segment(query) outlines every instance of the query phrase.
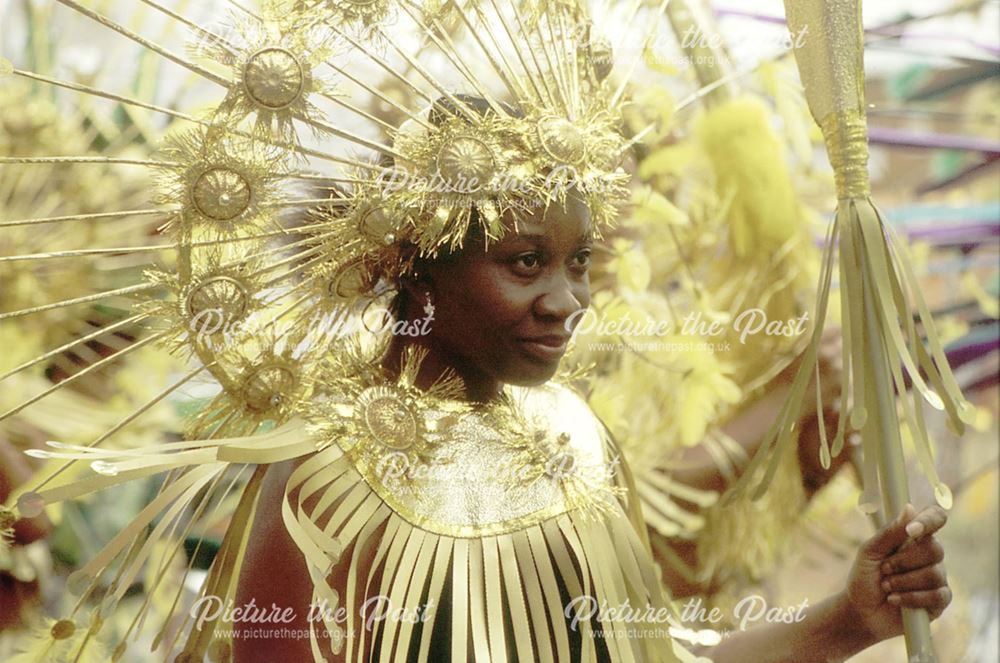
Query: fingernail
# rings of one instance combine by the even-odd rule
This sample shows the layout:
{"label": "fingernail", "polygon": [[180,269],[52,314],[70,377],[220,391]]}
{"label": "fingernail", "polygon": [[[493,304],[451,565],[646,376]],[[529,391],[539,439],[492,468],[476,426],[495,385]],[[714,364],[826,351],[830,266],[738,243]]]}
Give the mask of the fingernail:
{"label": "fingernail", "polygon": [[890,603],[894,604],[898,604],[901,600],[899,595],[897,594],[890,594],[887,599]]}
{"label": "fingernail", "polygon": [[892,571],[892,567],[890,563],[888,562],[884,562],[881,567],[882,573],[885,575],[889,575]]}
{"label": "fingernail", "polygon": [[881,585],[882,589],[887,593],[891,591],[891,586],[890,581],[886,580],[881,583]]}
{"label": "fingernail", "polygon": [[922,522],[918,521],[914,521],[909,523],[906,527],[906,531],[909,536],[915,538],[921,535],[924,531],[924,526]]}

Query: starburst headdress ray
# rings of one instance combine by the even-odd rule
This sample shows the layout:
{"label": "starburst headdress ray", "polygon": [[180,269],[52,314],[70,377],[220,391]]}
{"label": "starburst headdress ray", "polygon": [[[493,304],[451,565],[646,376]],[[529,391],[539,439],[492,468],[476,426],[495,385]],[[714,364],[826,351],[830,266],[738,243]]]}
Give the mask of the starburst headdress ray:
{"label": "starburst headdress ray", "polygon": [[[318,374],[332,340],[309,335],[316,319],[341,305],[349,309],[397,286],[415,258],[458,248],[476,223],[486,239],[498,238],[532,209],[563,202],[571,187],[586,200],[598,235],[629,196],[623,161],[630,146],[619,125],[629,75],[612,82],[607,56],[594,58],[596,27],[577,2],[509,4],[492,1],[420,4],[412,0],[341,1],[269,0],[258,10],[237,4],[225,29],[207,28],[155,0],[142,1],[191,33],[196,43],[186,51],[158,43],[76,0],[58,2],[199,78],[214,95],[212,108],[201,114],[20,68],[0,59],[0,73],[160,114],[169,122],[170,133],[152,158],[79,154],[0,158],[2,170],[55,164],[148,168],[156,183],[153,205],[95,213],[0,220],[1,226],[74,224],[82,219],[101,223],[108,246],[0,256],[0,263],[89,260],[98,255],[127,255],[150,259],[142,282],[1,313],[0,321],[57,309],[110,302],[128,314],[123,320],[146,329],[136,342],[0,414],[4,419],[117,358],[154,343],[191,361],[191,368],[140,408],[85,446],[56,444],[39,455],[67,461],[63,468],[40,478],[17,501],[21,516],[37,516],[47,504],[163,472],[168,477],[153,502],[69,582],[79,599],[72,614],[51,628],[51,640],[65,639],[80,627],[95,635],[145,564],[170,564],[154,555],[157,540],[182,540],[196,532],[201,515],[212,512],[223,496],[238,491],[238,505],[201,595],[231,596],[264,471],[246,465],[275,462],[316,450],[314,441],[269,429],[288,421],[324,382]],[[179,389],[209,376],[220,390],[191,422],[184,441],[124,452],[101,449],[106,442]],[[517,548],[518,561],[530,559],[538,546],[558,546],[560,563],[572,564],[589,542],[601,542],[610,557],[632,558],[640,546],[618,529],[612,542],[590,524],[566,522]],[[164,624],[153,643],[181,653],[177,661],[199,660],[212,643],[214,622],[181,642]],[[162,217],[155,242],[142,246],[115,246],[116,224],[130,217]],[[292,537],[318,560],[312,523],[303,515]],[[38,369],[45,358],[87,342],[81,337],[15,368],[12,372]],[[635,590],[657,584],[630,566],[627,586]],[[65,469],[88,462],[96,473],[77,482]],[[126,638],[143,627],[148,600],[127,630]],[[124,656],[125,640],[113,651],[112,661]],[[609,582],[610,568],[592,576]],[[455,544],[471,560],[475,550]]]}

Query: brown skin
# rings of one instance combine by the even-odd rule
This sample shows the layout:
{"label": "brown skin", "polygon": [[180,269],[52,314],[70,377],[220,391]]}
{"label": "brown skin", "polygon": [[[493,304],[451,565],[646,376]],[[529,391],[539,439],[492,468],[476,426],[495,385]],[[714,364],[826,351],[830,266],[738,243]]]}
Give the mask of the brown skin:
{"label": "brown skin", "polygon": [[[288,478],[299,462],[287,461],[271,465],[266,472],[250,537],[235,596],[235,606],[246,606],[253,600],[258,607],[278,606],[282,610],[289,606],[294,612],[294,621],[281,625],[300,632],[309,628],[308,613],[312,597],[312,582],[306,570],[304,557],[287,532],[282,519],[280,505]],[[252,633],[253,624],[234,623],[231,628],[243,634],[233,639],[234,661],[250,663],[268,663],[272,661],[311,662],[313,658],[308,639],[294,638],[259,637]],[[333,579],[334,586],[343,587],[346,583]]]}
{"label": "brown skin", "polygon": [[[8,573],[0,572],[0,630],[21,626],[28,607],[33,606],[39,601],[39,587],[37,581],[21,582]],[[16,489],[30,479],[34,470],[30,458],[24,455],[23,451],[4,439],[0,439],[0,504],[5,503]],[[27,545],[48,535],[52,526],[46,516],[42,515],[32,519],[21,518],[13,524],[14,534],[12,544],[16,546]],[[38,440],[32,440],[32,446],[39,448],[43,447],[40,434]]]}
{"label": "brown skin", "polygon": [[[25,456],[23,450],[16,448],[6,440],[0,439],[0,504],[5,503],[15,489],[30,480],[35,469],[29,457]],[[15,533],[14,540],[15,544],[26,545],[46,536],[51,529],[51,524],[45,516],[41,515],[35,518],[20,518],[13,527]],[[40,449],[44,448],[44,444],[40,442],[31,446]]]}
{"label": "brown skin", "polygon": [[[579,199],[569,196],[565,210],[558,203],[519,222],[516,232],[508,231],[500,242],[491,242],[487,251],[482,238],[474,235],[460,254],[446,261],[428,263],[417,276],[403,280],[410,304],[403,317],[420,320],[428,295],[435,308],[431,332],[415,341],[429,350],[418,386],[426,387],[449,366],[464,379],[470,400],[484,401],[497,396],[503,383],[530,386],[544,383],[556,373],[559,360],[541,361],[527,353],[518,339],[552,336],[570,336],[565,324],[573,312],[589,306],[590,294],[588,270],[592,243],[588,210]],[[396,369],[403,349],[413,338],[395,336],[383,364]]]}
{"label": "brown skin", "polygon": [[[482,401],[497,397],[503,384],[537,385],[555,375],[559,361],[544,361],[532,356],[517,339],[552,334],[566,334],[565,323],[577,308],[589,306],[589,219],[572,202],[566,211],[552,206],[544,215],[538,215],[486,250],[472,242],[446,263],[426,265],[421,275],[402,284],[410,295],[402,316],[408,320],[422,319],[427,290],[437,310],[430,333],[424,338],[394,337],[383,363],[390,371],[397,367],[406,342],[418,342],[429,350],[416,383],[425,389],[451,367],[465,380],[469,400]],[[943,572],[941,548],[932,535],[946,522],[946,514],[935,506],[916,517],[923,529],[917,541],[908,544],[904,525],[915,518],[912,510],[863,545],[844,591],[809,610],[799,624],[775,624],[731,636],[711,654],[718,663],[827,661],[831,657],[845,657],[902,632],[899,606],[926,608],[936,618],[952,598]],[[258,606],[292,607],[300,620],[290,628],[304,625],[311,594],[311,583],[300,554],[281,521],[280,498],[288,477],[299,460],[274,465],[268,470],[238,586],[236,606],[255,600]],[[269,663],[275,660],[302,662],[313,660],[307,640],[245,640],[236,638],[234,649],[236,663]],[[347,570],[337,567],[329,578],[332,588],[344,592]],[[359,559],[369,560],[373,550],[359,551]],[[892,593],[901,597],[897,604],[886,599]],[[894,566],[883,571],[886,560]]]}

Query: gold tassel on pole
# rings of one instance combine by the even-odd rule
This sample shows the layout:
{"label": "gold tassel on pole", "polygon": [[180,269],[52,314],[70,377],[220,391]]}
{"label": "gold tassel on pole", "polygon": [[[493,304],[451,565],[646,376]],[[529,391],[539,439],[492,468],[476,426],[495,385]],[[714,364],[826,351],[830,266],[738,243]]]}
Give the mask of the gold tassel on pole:
{"label": "gold tassel on pole", "polygon": [[[819,379],[816,359],[828,302],[836,246],[840,247],[838,268],[843,319],[844,386],[836,437],[830,447],[821,421],[821,461],[827,468],[832,457],[842,452],[847,425],[860,432],[864,454],[862,508],[884,521],[897,517],[909,500],[896,397],[902,402],[903,419],[912,435],[922,471],[933,486],[938,504],[950,509],[952,494],[936,473],[922,408],[924,402],[947,413],[950,427],[960,435],[974,410],[961,393],[945,357],[942,345],[903,246],[870,200],[866,114],[864,108],[863,38],[860,0],[784,0],[789,30],[801,37],[795,55],[811,112],[822,130],[837,184],[838,204],[824,253],[813,336],[787,401],[756,456],[728,499],[732,499],[753,482],[755,499],[764,493],[781,458],[793,440],[794,424],[812,372]],[[909,663],[936,663],[926,610],[902,609]],[[918,335],[913,313],[915,309],[928,344]],[[847,398],[853,394],[850,410]]]}

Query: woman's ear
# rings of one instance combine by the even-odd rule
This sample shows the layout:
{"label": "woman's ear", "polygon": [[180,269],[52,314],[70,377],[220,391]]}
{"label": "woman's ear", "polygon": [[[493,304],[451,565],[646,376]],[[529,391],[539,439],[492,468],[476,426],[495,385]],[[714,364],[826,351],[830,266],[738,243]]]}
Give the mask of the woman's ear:
{"label": "woman's ear", "polygon": [[[434,284],[427,261],[418,257],[418,247],[412,244],[407,244],[402,247],[404,261],[413,266],[399,277],[399,290],[405,294],[404,301],[425,304],[429,293],[433,292]],[[404,315],[406,311],[401,311]]]}
{"label": "woman's ear", "polygon": [[401,276],[399,280],[399,288],[400,294],[399,307],[396,312],[397,318],[408,319],[412,316],[419,317],[419,312],[422,308],[426,313],[428,307],[433,306],[433,283],[429,276],[424,272],[411,271],[410,273]]}
{"label": "woman's ear", "polygon": [[399,281],[400,289],[404,290],[411,300],[421,300],[433,286],[433,280],[424,272],[416,272],[414,271],[401,276]]}

